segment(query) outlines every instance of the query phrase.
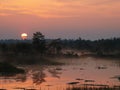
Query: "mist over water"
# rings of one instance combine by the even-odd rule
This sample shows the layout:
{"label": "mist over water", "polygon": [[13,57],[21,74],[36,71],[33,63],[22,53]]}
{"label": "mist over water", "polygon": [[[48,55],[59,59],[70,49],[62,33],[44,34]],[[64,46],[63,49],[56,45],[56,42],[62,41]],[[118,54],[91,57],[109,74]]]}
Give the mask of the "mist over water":
{"label": "mist over water", "polygon": [[[8,90],[22,90],[19,88],[24,88],[28,89],[33,88],[39,90],[61,90],[65,89],[70,86],[71,86],[70,83],[75,82],[77,82],[77,86],[83,87],[84,85],[88,85],[88,87],[92,87],[89,85],[94,85],[94,87],[101,87],[108,86],[110,87],[119,86],[120,84],[119,78],[120,74],[119,70],[120,68],[120,61],[111,59],[107,59],[95,58],[87,57],[89,58],[69,59],[61,59],[57,60],[60,62],[64,62],[64,65],[43,65],[22,66],[28,71],[26,74],[22,75],[20,74],[13,77],[0,77],[0,88],[5,88]],[[58,88],[60,89],[57,89]]]}

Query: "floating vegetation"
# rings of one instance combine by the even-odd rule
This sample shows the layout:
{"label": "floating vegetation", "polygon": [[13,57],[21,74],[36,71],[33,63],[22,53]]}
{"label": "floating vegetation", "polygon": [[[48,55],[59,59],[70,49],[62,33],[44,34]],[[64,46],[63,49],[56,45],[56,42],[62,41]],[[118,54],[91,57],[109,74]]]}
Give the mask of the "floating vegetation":
{"label": "floating vegetation", "polygon": [[66,84],[72,85],[75,85],[81,82],[70,82]]}
{"label": "floating vegetation", "polygon": [[49,87],[52,86],[54,85],[52,85],[45,85]]}
{"label": "floating vegetation", "polygon": [[85,79],[76,78],[76,80],[80,81]]}
{"label": "floating vegetation", "polygon": [[95,80],[85,80],[85,82],[95,82]]}
{"label": "floating vegetation", "polygon": [[24,89],[27,90],[38,90],[36,89]]}
{"label": "floating vegetation", "polygon": [[80,68],[80,70],[84,70],[84,68]]}
{"label": "floating vegetation", "polygon": [[97,69],[107,69],[107,67],[103,66],[98,66]]}

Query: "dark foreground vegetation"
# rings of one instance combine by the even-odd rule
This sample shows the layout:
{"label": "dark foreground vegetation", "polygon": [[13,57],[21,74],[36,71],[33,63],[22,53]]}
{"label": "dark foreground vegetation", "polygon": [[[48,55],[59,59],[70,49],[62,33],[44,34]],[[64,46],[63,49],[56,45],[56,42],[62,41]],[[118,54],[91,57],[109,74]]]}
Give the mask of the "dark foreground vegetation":
{"label": "dark foreground vegetation", "polygon": [[[58,57],[71,57],[69,58],[76,57],[80,57],[86,55],[96,56],[103,57],[115,57],[120,58],[120,38],[103,39],[91,41],[92,40],[86,40],[79,38],[75,40],[67,40],[55,39],[53,40],[45,39],[45,37],[41,32],[37,32],[33,34],[33,36],[32,40],[19,40],[8,42],[10,40],[1,40],[0,45],[0,55],[1,61],[5,61],[11,63],[9,62],[13,62],[21,64],[34,64],[39,62],[41,63],[43,63],[50,62],[48,63],[52,62],[48,60],[51,58]],[[40,62],[41,61],[43,62]]]}
{"label": "dark foreground vegetation", "polygon": [[16,74],[24,74],[25,72],[26,71],[20,68],[18,68],[10,64],[6,63],[0,63],[0,76],[12,76]]}

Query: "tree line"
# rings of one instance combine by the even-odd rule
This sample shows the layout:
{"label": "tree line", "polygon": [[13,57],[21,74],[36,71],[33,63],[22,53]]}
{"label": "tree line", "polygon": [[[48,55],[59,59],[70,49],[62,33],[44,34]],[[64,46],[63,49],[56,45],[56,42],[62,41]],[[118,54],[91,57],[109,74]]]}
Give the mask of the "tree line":
{"label": "tree line", "polygon": [[21,55],[34,54],[39,54],[41,56],[47,55],[51,55],[60,54],[61,50],[62,50],[62,46],[61,41],[62,40],[58,39],[51,40],[47,42],[47,40],[46,40],[44,35],[40,32],[37,32],[33,33],[33,35],[32,42],[26,42],[26,40],[24,40],[20,42],[8,43],[3,43],[5,42],[0,43],[0,50],[1,54],[12,54],[16,55],[23,54]]}
{"label": "tree line", "polygon": [[48,55],[46,56],[53,55],[60,55],[64,54],[61,52],[67,49],[76,50],[77,50],[81,52],[90,52],[91,54],[102,55],[100,56],[104,55],[119,56],[120,56],[120,38],[103,39],[96,40],[92,41],[90,40],[86,40],[79,38],[75,40],[71,39],[59,39],[49,40],[45,39],[45,36],[40,32],[35,32],[34,34],[33,32],[33,37],[31,42],[30,43],[26,42],[22,41],[24,42],[11,43],[11,44],[4,43],[0,43],[0,50],[1,54],[12,54],[16,55],[23,54],[21,55],[32,54],[40,54],[38,55],[43,56]]}
{"label": "tree line", "polygon": [[102,56],[106,56],[104,55],[108,56],[106,55],[111,56],[109,55],[114,56],[120,56],[120,38],[116,38],[106,39],[101,39],[92,41],[90,40],[85,40],[83,39],[79,38],[75,40],[64,40],[62,41],[64,46],[67,48],[70,47],[68,48],[79,50],[79,51],[90,52],[93,54],[99,55]]}

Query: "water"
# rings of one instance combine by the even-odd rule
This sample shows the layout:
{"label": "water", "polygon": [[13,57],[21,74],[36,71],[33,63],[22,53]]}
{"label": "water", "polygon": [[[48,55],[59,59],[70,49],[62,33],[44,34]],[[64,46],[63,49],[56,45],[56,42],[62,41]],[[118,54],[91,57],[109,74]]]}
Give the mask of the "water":
{"label": "water", "polygon": [[[13,77],[0,77],[0,88],[4,88],[8,90],[24,90],[24,88],[30,89],[45,90],[64,90],[67,88],[72,86],[73,88],[73,84],[70,82],[75,83],[77,82],[76,86],[78,86],[82,87],[86,85],[92,87],[90,86],[94,85],[94,87],[98,87],[109,86],[109,87],[120,86],[120,78],[119,80],[120,74],[120,62],[119,60],[109,59],[111,60],[107,59],[94,58],[88,57],[89,58],[73,59],[61,59],[57,61],[62,62],[66,63],[63,65],[48,65],[50,66],[44,65],[24,66],[24,67],[27,71],[28,72],[24,75],[20,75],[20,74]],[[68,84],[69,83],[71,84]]]}

